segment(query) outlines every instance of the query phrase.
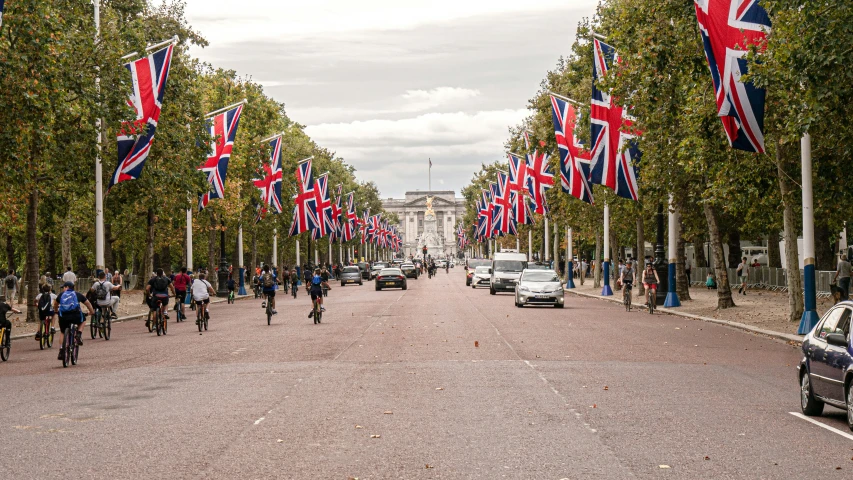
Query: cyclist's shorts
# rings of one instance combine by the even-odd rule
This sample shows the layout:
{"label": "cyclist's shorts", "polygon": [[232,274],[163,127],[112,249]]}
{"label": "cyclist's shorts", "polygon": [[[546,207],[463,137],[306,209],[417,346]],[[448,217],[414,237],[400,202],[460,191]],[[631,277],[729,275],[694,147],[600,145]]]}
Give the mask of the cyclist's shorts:
{"label": "cyclist's shorts", "polygon": [[39,315],[39,320],[43,321],[49,317],[51,317],[55,315],[56,314],[52,311],[44,312],[46,311],[39,310],[38,317]]}
{"label": "cyclist's shorts", "polygon": [[633,287],[633,283],[627,282],[623,283],[623,285],[626,289],[631,290]]}
{"label": "cyclist's shorts", "polygon": [[196,305],[208,304],[210,303],[210,299],[209,297],[202,300],[193,299]]}
{"label": "cyclist's shorts", "polygon": [[186,297],[187,292],[184,290],[177,290],[176,288],[176,297],[179,302],[182,303]]}
{"label": "cyclist's shorts", "polygon": [[310,292],[310,293],[312,300],[317,300],[317,299],[322,297],[323,295],[322,290],[316,290],[312,289]]}
{"label": "cyclist's shorts", "polygon": [[59,325],[61,332],[73,325],[78,325],[84,322],[84,318],[81,312],[69,312],[63,316],[59,316]]}
{"label": "cyclist's shorts", "polygon": [[653,283],[649,284],[650,283],[643,282],[643,285],[645,289],[650,289],[657,290],[658,286],[658,284],[657,283]]}
{"label": "cyclist's shorts", "polygon": [[264,290],[263,293],[266,296],[270,298],[276,297],[275,296],[275,290]]}
{"label": "cyclist's shorts", "polygon": [[158,300],[163,306],[167,306],[169,303],[169,295],[154,295],[149,302],[149,306],[152,310],[156,309]]}

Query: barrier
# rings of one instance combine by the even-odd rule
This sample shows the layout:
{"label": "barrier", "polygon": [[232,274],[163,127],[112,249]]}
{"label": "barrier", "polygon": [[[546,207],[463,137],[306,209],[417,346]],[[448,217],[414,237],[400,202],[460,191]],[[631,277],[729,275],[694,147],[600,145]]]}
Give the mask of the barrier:
{"label": "barrier", "polygon": [[[747,286],[752,289],[764,289],[781,292],[787,292],[787,270],[781,268],[759,267],[750,267],[747,273]],[[829,297],[831,293],[831,287],[835,271],[817,271],[816,276],[816,288],[818,298]],[[691,273],[691,285],[698,286],[704,286],[709,272],[715,270],[707,267],[693,267]],[[736,285],[738,281],[736,268],[726,268],[730,285]],[[798,271],[801,278],[801,285],[804,284],[803,271]]]}

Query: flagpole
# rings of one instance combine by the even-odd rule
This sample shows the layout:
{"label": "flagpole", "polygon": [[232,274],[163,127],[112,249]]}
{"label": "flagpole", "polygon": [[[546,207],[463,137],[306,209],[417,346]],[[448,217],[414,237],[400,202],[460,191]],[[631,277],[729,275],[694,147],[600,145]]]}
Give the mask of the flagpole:
{"label": "flagpole", "polygon": [[612,296],[613,293],[609,283],[610,256],[610,241],[609,237],[610,227],[610,213],[609,204],[605,203],[604,210],[604,256],[603,269],[604,283],[601,295],[604,296]]}
{"label": "flagpole", "polygon": [[581,107],[586,106],[579,102],[565,96],[563,96],[552,91],[548,90],[547,93],[550,95],[574,104],[577,106]]}
{"label": "flagpole", "polygon": [[233,104],[205,114],[205,118],[210,117],[215,115],[226,111],[241,105],[248,103],[248,100],[244,98],[242,101]]}
{"label": "flagpole", "polygon": [[431,193],[431,169],[432,167],[431,158],[429,158],[428,171],[428,189]]}
{"label": "flagpole", "polygon": [[803,224],[803,251],[804,265],[803,269],[804,289],[804,308],[797,334],[802,335],[808,334],[817,323],[819,319],[816,309],[815,260],[813,189],[811,143],[810,133],[805,133],[801,139],[802,210]]}
{"label": "flagpole", "polygon": [[[95,264],[96,270],[104,268],[104,222],[103,199],[103,183],[102,160],[100,155],[102,142],[101,119],[96,119],[97,139],[97,150],[95,162],[95,208],[96,212],[95,233]],[[100,0],[93,0],[94,9],[95,37],[95,43],[99,43],[100,29]],[[98,74],[95,80],[97,93],[100,91],[100,78]]]}
{"label": "flagpole", "polygon": [[238,254],[238,262],[239,282],[238,295],[246,295],[245,284],[244,252],[243,245],[243,236],[242,221],[238,225],[238,242],[237,246]]}
{"label": "flagpole", "polygon": [[[145,50],[147,52],[163,46],[167,45],[171,43],[176,43],[179,41],[179,37],[180,36],[176,35],[171,38],[155,44],[147,46]],[[126,60],[138,55],[138,52],[132,52],[125,55],[120,58],[122,60]],[[95,4],[100,0],[94,0]],[[99,17],[98,20],[99,23]]]}
{"label": "flagpole", "polygon": [[[189,272],[193,270],[193,237],[192,224],[193,226],[192,208],[186,209],[186,243],[187,241],[186,249],[187,257],[186,266]],[[188,202],[191,200],[188,194]]]}
{"label": "flagpole", "polygon": [[567,227],[567,245],[566,249],[567,263],[567,276],[566,289],[574,289],[575,285],[573,279],[573,271],[572,230],[570,227]]}

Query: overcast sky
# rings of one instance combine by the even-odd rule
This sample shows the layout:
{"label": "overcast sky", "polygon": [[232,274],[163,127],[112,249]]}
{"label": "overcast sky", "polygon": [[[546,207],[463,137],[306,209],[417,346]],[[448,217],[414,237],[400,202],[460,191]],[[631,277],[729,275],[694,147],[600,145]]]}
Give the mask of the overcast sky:
{"label": "overcast sky", "polygon": [[263,84],[268,95],[285,104],[289,117],[306,126],[307,133],[322,146],[334,151],[357,169],[358,179],[375,181],[384,197],[401,197],[406,190],[427,190],[427,159],[432,158],[432,188],[460,191],[482,163],[504,158],[503,144],[510,128],[526,117],[526,101],[534,95],[547,70],[554,68],[560,55],[568,54],[578,20],[593,14],[596,0],[425,0],[314,0],[306,1],[238,0],[188,0],[187,15],[192,26],[205,36],[211,45],[192,53],[217,67],[233,69]]}

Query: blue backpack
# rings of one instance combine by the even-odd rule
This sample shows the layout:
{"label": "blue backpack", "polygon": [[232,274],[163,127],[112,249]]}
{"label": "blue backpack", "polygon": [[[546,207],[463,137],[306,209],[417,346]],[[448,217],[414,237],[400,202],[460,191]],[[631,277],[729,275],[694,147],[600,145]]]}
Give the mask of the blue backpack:
{"label": "blue backpack", "polygon": [[67,290],[60,295],[59,308],[59,313],[61,314],[79,311],[80,307],[76,292],[72,290]]}
{"label": "blue backpack", "polygon": [[315,275],[312,279],[312,284],[315,286],[320,286],[320,285],[322,281],[321,277],[319,275]]}

